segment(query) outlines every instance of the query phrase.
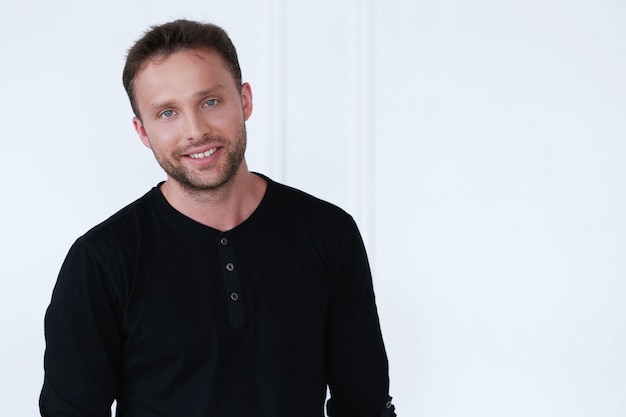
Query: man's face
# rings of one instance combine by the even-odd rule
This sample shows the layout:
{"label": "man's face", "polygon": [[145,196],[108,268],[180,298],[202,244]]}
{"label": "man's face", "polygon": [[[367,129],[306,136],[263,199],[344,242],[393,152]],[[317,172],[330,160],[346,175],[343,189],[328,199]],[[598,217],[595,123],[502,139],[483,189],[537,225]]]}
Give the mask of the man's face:
{"label": "man's face", "polygon": [[166,58],[159,58],[146,62],[135,78],[135,99],[142,119],[134,118],[133,123],[143,143],[153,151],[157,160],[172,181],[176,182],[188,191],[216,190],[228,184],[243,167],[246,139],[245,122],[252,112],[252,97],[250,87],[246,82],[240,92],[226,64],[216,52],[206,49],[193,49],[176,53]]}

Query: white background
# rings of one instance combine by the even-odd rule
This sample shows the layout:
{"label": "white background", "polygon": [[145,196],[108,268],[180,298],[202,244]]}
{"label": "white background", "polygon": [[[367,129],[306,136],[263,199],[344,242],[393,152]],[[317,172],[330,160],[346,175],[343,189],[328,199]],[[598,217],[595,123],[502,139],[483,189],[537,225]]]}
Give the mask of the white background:
{"label": "white background", "polygon": [[211,21],[225,27],[238,47],[244,78],[252,84],[256,108],[248,124],[250,168],[336,203],[354,215],[363,231],[374,271],[378,305],[390,360],[392,393],[400,416],[450,417],[563,416],[626,417],[626,4],[621,0],[498,0],[244,1],[3,1],[0,8],[0,109],[2,162],[0,166],[0,416],[37,416],[37,400],[42,381],[43,318],[61,261],[75,238],[145,192],[164,177],[131,128],[131,112],[120,80],[126,50],[148,25],[183,17]]}

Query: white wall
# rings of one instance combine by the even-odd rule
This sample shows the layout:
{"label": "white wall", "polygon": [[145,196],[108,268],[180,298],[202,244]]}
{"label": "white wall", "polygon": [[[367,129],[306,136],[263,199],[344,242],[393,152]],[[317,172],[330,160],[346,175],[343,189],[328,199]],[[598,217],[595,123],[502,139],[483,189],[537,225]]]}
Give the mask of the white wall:
{"label": "white wall", "polygon": [[339,204],[355,215],[365,237],[374,270],[378,304],[391,363],[392,392],[400,416],[454,417],[553,416],[626,416],[626,153],[626,5],[621,0],[433,1],[210,1],[90,2],[3,2],[0,9],[0,120],[2,124],[2,202],[0,214],[0,416],[35,416],[42,379],[43,315],[61,263],[70,244],[78,235],[137,197],[163,178],[151,155],[136,139],[120,75],[126,50],[148,25],[180,17],[208,20],[226,27],[238,47],[244,76],[253,86],[256,107],[250,121],[248,158],[251,168]]}

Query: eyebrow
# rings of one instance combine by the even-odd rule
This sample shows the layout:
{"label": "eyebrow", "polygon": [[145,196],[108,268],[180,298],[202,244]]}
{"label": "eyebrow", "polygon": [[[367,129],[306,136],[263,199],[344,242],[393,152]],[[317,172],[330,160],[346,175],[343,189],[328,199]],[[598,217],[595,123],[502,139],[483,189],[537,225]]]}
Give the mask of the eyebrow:
{"label": "eyebrow", "polygon": [[[222,84],[218,84],[214,86],[204,90],[202,90],[193,94],[193,98],[199,98],[213,94],[214,94],[218,91],[226,89]],[[164,101],[160,101],[152,103],[150,106],[151,109],[159,109],[173,106],[177,103],[173,100],[166,100]]]}

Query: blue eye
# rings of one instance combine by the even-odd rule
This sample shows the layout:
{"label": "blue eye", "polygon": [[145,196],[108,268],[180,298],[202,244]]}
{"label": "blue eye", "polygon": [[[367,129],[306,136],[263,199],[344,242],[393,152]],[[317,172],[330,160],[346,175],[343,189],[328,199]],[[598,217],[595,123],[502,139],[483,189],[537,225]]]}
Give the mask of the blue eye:
{"label": "blue eye", "polygon": [[217,105],[218,101],[217,99],[210,99],[206,101],[204,105],[207,107],[212,107],[216,105]]}
{"label": "blue eye", "polygon": [[175,113],[171,110],[164,110],[160,115],[160,117],[165,118],[169,118],[173,116],[174,114]]}

